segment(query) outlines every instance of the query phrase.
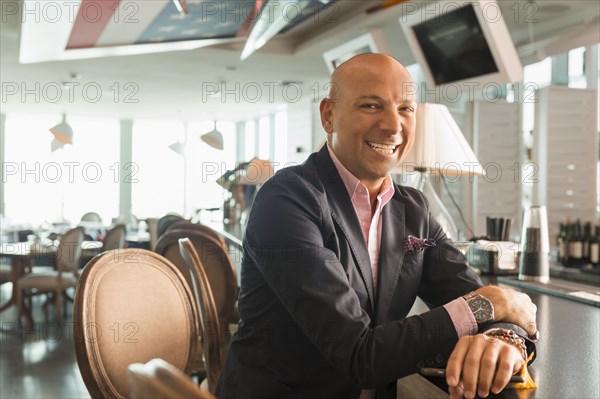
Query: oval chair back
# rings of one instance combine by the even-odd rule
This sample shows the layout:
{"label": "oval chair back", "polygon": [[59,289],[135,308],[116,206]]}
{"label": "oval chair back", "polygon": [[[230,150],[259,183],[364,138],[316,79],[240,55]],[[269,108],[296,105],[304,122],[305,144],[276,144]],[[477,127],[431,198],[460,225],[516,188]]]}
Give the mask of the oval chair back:
{"label": "oval chair back", "polygon": [[190,271],[179,250],[178,239],[187,237],[191,240],[199,256],[211,287],[221,322],[225,328],[234,319],[236,314],[235,306],[238,291],[235,267],[227,251],[227,247],[222,241],[218,241],[202,232],[192,229],[190,230],[171,230],[162,236],[157,244],[156,252],[164,256],[180,268],[183,274],[187,272],[186,280],[192,288]]}
{"label": "oval chair back", "polygon": [[158,219],[157,226],[157,237],[159,240],[161,236],[168,230],[169,226],[180,221],[182,221],[187,220],[182,217],[182,216],[175,214],[168,214]]}
{"label": "oval chair back", "polygon": [[163,257],[146,250],[134,248],[102,253],[91,260],[82,273],[75,295],[73,328],[77,361],[84,381],[92,398],[128,398],[127,367],[133,363],[144,363],[156,358],[161,358],[184,372],[189,372],[198,341],[199,329],[198,313],[193,294],[176,266]]}
{"label": "oval chair back", "polygon": [[84,230],[80,227],[76,227],[63,234],[58,244],[56,258],[56,268],[59,273],[66,272],[77,272],[79,268],[82,255],[82,243],[84,239]]}
{"label": "oval chair back", "polygon": [[124,224],[118,224],[108,231],[102,245],[102,252],[112,250],[119,249],[123,249],[125,246],[126,228]]}
{"label": "oval chair back", "polygon": [[224,237],[216,231],[208,226],[201,224],[195,223],[185,220],[184,221],[180,221],[170,226],[167,231],[178,230],[192,230],[202,232],[218,241],[222,242],[226,245]]}

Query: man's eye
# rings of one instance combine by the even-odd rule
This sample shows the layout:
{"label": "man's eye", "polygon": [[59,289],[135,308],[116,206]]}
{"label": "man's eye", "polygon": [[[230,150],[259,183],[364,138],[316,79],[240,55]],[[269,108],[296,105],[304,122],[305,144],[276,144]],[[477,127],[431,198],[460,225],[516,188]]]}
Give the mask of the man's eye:
{"label": "man's eye", "polygon": [[376,104],[368,103],[370,104],[365,104],[361,105],[361,108],[372,109],[378,109],[380,105]]}
{"label": "man's eye", "polygon": [[399,108],[401,111],[408,112],[414,112],[414,108],[410,106],[403,106]]}

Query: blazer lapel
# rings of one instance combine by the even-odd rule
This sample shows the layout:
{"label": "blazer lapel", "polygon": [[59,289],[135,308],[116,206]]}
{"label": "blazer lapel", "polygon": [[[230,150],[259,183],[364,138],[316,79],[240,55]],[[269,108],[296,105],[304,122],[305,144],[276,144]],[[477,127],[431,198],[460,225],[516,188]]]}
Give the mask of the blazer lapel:
{"label": "blazer lapel", "polygon": [[375,319],[377,324],[387,321],[387,315],[396,287],[402,267],[404,255],[402,248],[402,244],[405,237],[405,211],[404,204],[394,196],[390,202],[383,208],[382,225],[382,233],[380,251],[378,266],[378,278],[377,297],[375,311]]}
{"label": "blazer lapel", "polygon": [[319,157],[319,172],[323,185],[327,187],[326,192],[331,199],[329,203],[334,221],[336,222],[346,238],[358,264],[360,273],[366,286],[373,315],[375,310],[375,299],[372,273],[368,251],[359,221],[346,188],[325,146],[320,150]]}

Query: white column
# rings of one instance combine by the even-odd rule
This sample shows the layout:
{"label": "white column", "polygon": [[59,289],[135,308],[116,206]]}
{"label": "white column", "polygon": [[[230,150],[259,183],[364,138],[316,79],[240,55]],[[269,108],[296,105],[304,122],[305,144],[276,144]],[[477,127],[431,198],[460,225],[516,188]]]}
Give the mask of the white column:
{"label": "white column", "polygon": [[6,114],[2,113],[0,116],[0,163],[1,167],[2,179],[0,179],[0,215],[5,217],[5,210],[4,195],[5,191],[4,184],[4,177],[5,155],[5,128]]}
{"label": "white column", "polygon": [[246,140],[245,121],[240,121],[236,123],[237,145],[236,154],[236,163],[244,161],[245,148]]}
{"label": "white column", "polygon": [[270,149],[269,160],[273,162],[275,159],[275,150],[276,142],[275,138],[276,133],[275,128],[275,114],[270,112],[269,117],[269,127]]}
{"label": "white column", "polygon": [[586,48],[585,59],[586,72],[587,89],[598,89],[599,84],[600,67],[598,57],[599,59],[599,45],[595,44]]}
{"label": "white column", "polygon": [[132,162],[132,132],[133,120],[120,120],[120,144],[119,191],[119,210],[120,216],[128,220],[129,214],[131,213],[132,203],[132,182],[126,182],[124,177],[127,173],[137,169],[126,168],[128,163]]}
{"label": "white column", "polygon": [[254,128],[254,133],[255,131],[254,138],[255,142],[254,143],[255,148],[254,155],[257,158],[260,152],[260,127],[258,118],[253,120]]}

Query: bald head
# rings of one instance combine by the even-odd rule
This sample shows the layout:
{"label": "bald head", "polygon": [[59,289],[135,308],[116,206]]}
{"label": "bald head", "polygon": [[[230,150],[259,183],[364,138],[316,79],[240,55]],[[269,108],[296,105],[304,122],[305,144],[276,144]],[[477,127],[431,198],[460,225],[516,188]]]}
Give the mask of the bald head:
{"label": "bald head", "polygon": [[399,164],[410,149],[414,140],[416,103],[415,98],[416,91],[412,79],[404,66],[392,57],[382,54],[363,54],[352,58],[341,65],[333,72],[331,79],[331,88],[329,96],[321,101],[320,108],[322,126],[327,134],[328,145],[345,168],[366,186],[372,199],[376,197],[382,183]]}
{"label": "bald head", "polygon": [[382,76],[397,76],[407,83],[412,83],[412,79],[406,68],[397,60],[389,55],[378,53],[365,53],[354,56],[335,69],[330,78],[330,84],[329,99],[336,100],[348,85],[352,85],[356,83],[357,79],[364,80],[371,80],[380,78]]}

